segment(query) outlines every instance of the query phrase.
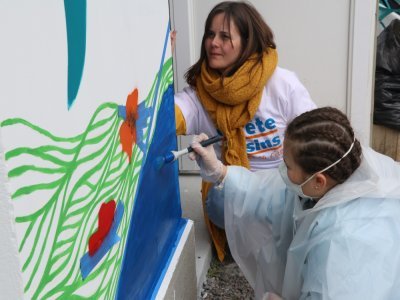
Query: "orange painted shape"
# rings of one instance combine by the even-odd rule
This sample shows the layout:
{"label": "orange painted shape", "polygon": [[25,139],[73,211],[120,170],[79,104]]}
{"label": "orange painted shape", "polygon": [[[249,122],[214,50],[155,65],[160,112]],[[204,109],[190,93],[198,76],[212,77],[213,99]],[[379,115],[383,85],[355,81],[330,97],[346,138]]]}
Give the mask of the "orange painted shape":
{"label": "orange painted shape", "polygon": [[131,162],[131,159],[133,146],[136,142],[137,137],[136,130],[136,122],[138,119],[138,89],[136,88],[128,95],[126,103],[126,120],[122,124],[119,132],[120,136],[120,140],[122,147],[123,152],[127,153],[129,158],[129,162]]}
{"label": "orange painted shape", "polygon": [[246,136],[246,139],[252,139],[265,136],[273,134],[277,132],[278,130],[276,129],[274,130],[272,130],[267,132],[254,135],[250,136]]}
{"label": "orange painted shape", "polygon": [[[119,131],[121,146],[122,144],[122,150],[127,154],[129,158],[129,162],[131,162],[132,151],[134,138],[132,134],[132,131],[128,123],[129,122],[124,121],[121,126]],[[136,132],[135,134],[135,139],[136,137]]]}
{"label": "orange painted shape", "polygon": [[132,93],[128,95],[126,103],[127,119],[131,119],[129,118],[132,117],[136,120],[137,120],[137,115],[138,97],[138,90],[139,89],[135,88]]}

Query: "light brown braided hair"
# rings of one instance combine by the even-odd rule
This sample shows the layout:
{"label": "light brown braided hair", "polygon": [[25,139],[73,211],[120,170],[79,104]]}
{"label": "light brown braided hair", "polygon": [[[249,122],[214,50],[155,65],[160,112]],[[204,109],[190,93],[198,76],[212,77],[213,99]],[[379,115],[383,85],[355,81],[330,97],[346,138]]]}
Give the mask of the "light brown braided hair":
{"label": "light brown braided hair", "polygon": [[288,126],[286,130],[285,137],[293,146],[291,148],[291,153],[296,164],[300,166],[307,174],[313,174],[325,168],[340,159],[349,149],[354,140],[354,145],[350,153],[338,163],[324,172],[339,183],[342,183],[360,166],[362,150],[359,141],[354,138],[354,132],[346,115],[336,108],[328,107],[324,107],[309,111],[304,113],[294,119]]}

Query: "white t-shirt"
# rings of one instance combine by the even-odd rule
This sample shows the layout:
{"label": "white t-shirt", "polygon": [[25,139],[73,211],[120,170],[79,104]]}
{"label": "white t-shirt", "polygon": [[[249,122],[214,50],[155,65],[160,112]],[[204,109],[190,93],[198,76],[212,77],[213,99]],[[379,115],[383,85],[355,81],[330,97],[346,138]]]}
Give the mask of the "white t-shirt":
{"label": "white t-shirt", "polygon": [[[316,107],[308,92],[294,73],[285,69],[277,67],[264,89],[259,107],[254,117],[243,129],[246,137],[247,151],[250,164],[251,171],[277,167],[282,160],[284,132],[288,123],[297,116]],[[203,132],[210,137],[216,135],[217,131],[209,116],[199,100],[195,91],[189,87],[185,87],[183,91],[175,94],[175,104],[178,105],[185,119],[187,134],[199,134]],[[220,144],[216,144],[215,148],[218,155],[220,154]]]}

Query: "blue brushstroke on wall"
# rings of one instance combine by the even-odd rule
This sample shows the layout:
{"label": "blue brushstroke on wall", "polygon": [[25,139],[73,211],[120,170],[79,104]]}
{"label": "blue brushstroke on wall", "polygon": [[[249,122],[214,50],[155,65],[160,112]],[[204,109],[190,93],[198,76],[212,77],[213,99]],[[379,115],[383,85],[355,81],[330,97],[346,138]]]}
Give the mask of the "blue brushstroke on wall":
{"label": "blue brushstroke on wall", "polygon": [[85,61],[86,43],[86,6],[87,8],[86,0],[64,0],[67,33],[68,55],[68,109],[70,109],[76,98],[79,88],[82,76]]}
{"label": "blue brushstroke on wall", "polygon": [[162,277],[169,260],[179,240],[179,235],[187,220],[181,219],[181,211],[178,176],[178,167],[177,162],[167,164],[160,168],[156,164],[156,158],[162,156],[167,152],[177,148],[174,108],[174,93],[172,84],[164,94],[158,114],[154,135],[139,180],[137,193],[126,245],[116,298],[121,299],[150,299],[157,288],[160,277]]}

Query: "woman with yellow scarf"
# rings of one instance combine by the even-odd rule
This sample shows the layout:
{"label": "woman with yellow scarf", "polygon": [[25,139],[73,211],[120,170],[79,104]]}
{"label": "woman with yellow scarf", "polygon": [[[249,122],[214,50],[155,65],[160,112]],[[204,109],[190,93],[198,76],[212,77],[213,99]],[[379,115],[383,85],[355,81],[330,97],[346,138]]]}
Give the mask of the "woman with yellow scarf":
{"label": "woman with yellow scarf", "polygon": [[[210,136],[220,133],[225,137],[223,143],[215,145],[216,151],[225,165],[240,165],[253,171],[277,167],[282,159],[283,134],[287,124],[298,115],[316,107],[306,90],[294,73],[277,66],[277,53],[272,31],[255,8],[247,2],[226,1],[218,4],[213,8],[206,19],[200,58],[187,72],[185,76],[189,86],[181,92],[175,94],[175,107],[177,134],[191,135],[203,132]],[[217,252],[218,257],[222,261],[225,256],[226,238],[224,230],[223,206],[212,199],[213,184],[202,181],[202,197],[205,220]]]}

